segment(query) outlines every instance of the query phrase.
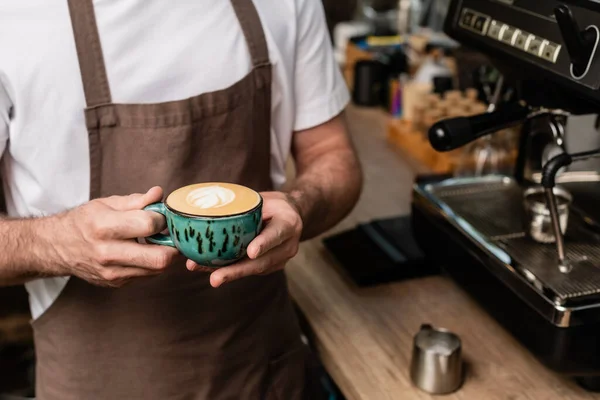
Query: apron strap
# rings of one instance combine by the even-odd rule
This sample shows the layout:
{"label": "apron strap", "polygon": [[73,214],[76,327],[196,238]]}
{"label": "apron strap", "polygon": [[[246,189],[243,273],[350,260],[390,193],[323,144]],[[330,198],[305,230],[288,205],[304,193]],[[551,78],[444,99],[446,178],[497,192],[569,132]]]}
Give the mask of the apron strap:
{"label": "apron strap", "polygon": [[86,101],[88,108],[111,103],[111,96],[103,54],[94,9],[93,0],[68,0],[69,10],[72,23],[84,89]]}
{"label": "apron strap", "polygon": [[270,64],[268,47],[262,23],[253,1],[254,0],[231,0],[234,9],[247,42],[254,67],[260,67]]}
{"label": "apron strap", "polygon": [[[112,99],[95,15],[93,0],[68,0],[69,8],[83,83],[87,106],[89,108],[111,103]],[[270,61],[267,42],[260,18],[252,0],[231,0],[234,9],[247,42],[254,67],[269,65]]]}

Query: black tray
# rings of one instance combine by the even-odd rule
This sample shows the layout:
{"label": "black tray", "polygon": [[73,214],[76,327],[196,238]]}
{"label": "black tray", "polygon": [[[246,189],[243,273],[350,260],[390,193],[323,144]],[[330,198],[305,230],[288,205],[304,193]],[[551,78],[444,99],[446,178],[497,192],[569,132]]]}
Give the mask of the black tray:
{"label": "black tray", "polygon": [[371,286],[390,282],[439,274],[439,268],[426,262],[424,255],[414,239],[410,216],[401,216],[395,218],[376,220],[366,224],[362,224],[351,230],[324,239],[324,245],[340,264],[340,266],[355,284],[359,286]]}

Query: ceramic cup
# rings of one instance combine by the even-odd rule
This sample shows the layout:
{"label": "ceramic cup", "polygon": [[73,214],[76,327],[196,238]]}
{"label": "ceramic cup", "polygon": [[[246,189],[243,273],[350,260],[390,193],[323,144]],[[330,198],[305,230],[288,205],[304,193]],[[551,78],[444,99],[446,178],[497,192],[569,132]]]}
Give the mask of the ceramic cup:
{"label": "ceramic cup", "polygon": [[250,211],[239,214],[226,216],[208,217],[185,214],[172,209],[163,202],[151,204],[144,209],[159,213],[166,217],[169,235],[159,234],[145,239],[149,242],[177,248],[183,255],[202,266],[218,268],[232,264],[245,257],[247,248],[250,243],[260,232],[262,228],[262,208],[263,202],[261,197],[260,203]]}

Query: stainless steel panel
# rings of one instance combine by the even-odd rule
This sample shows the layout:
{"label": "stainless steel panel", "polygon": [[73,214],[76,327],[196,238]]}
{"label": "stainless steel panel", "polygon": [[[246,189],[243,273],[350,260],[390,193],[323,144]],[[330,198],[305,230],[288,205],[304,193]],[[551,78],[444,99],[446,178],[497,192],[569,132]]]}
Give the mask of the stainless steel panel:
{"label": "stainless steel panel", "polygon": [[482,251],[496,261],[481,267],[490,269],[496,276],[552,323],[563,327],[584,323],[585,319],[600,321],[600,236],[591,231],[579,215],[574,214],[569,224],[565,239],[567,256],[579,262],[571,273],[565,274],[558,271],[556,250],[553,244],[540,244],[528,237],[524,228],[523,190],[513,179],[506,177],[452,179],[439,183],[415,187],[415,204],[444,219],[460,235],[467,237],[473,245],[472,251]]}

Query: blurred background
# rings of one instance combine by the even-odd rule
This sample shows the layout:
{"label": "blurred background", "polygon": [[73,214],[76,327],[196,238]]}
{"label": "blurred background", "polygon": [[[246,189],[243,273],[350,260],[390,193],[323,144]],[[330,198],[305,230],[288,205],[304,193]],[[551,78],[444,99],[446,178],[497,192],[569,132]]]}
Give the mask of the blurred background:
{"label": "blurred background", "polygon": [[[359,136],[362,153],[368,153],[370,145],[379,152],[380,141],[394,149],[394,157],[406,159],[406,168],[453,176],[479,176],[498,173],[510,173],[514,166],[518,143],[519,127],[504,130],[498,134],[480,139],[463,148],[446,153],[435,153],[427,139],[427,132],[432,125],[442,119],[486,113],[496,93],[500,95],[500,101],[508,103],[517,100],[515,87],[501,84],[502,75],[481,53],[460,46],[442,32],[450,0],[323,0],[331,40],[335,49],[335,56],[352,94],[351,129],[380,130],[385,133],[377,137]],[[27,294],[22,287],[0,288],[0,400],[3,393],[21,396],[33,396],[35,361]],[[566,148],[571,152],[600,147],[596,115],[570,118],[566,129],[579,131],[576,142],[570,142],[568,134]],[[553,154],[552,139],[545,134],[537,139],[540,154],[533,154],[531,168],[539,170],[541,163]],[[598,169],[598,160],[576,165],[582,169]],[[328,380],[333,399],[343,398],[333,382]],[[414,171],[404,173],[395,171],[409,182],[414,178]],[[0,185],[0,212],[6,208]],[[407,185],[405,198],[410,198],[410,184]],[[365,159],[366,169],[370,170],[369,161]]]}

